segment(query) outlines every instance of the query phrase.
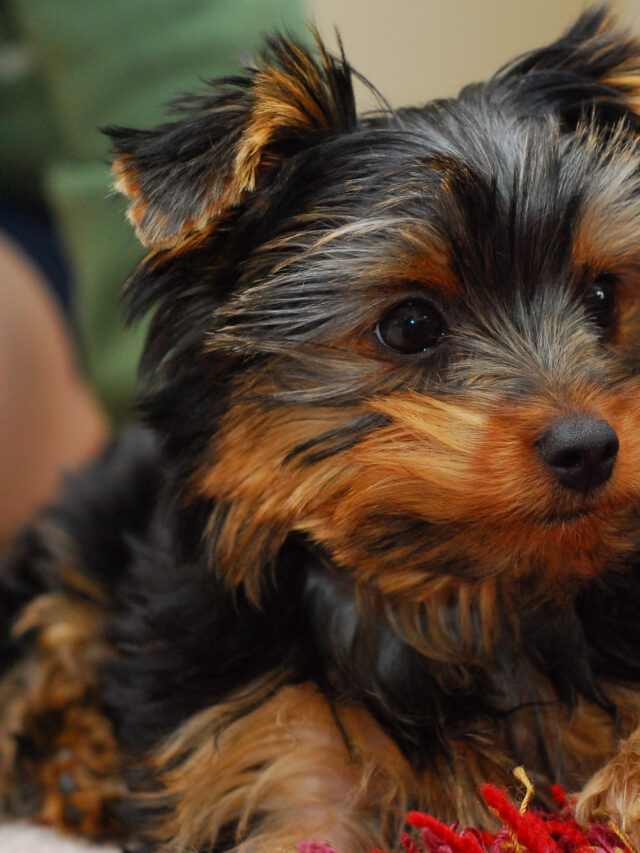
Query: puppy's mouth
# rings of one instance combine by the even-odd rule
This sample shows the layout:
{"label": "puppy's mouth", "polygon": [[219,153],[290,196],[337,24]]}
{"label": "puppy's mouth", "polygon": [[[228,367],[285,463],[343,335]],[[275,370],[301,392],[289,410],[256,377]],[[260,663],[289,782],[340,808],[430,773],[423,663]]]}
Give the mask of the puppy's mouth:
{"label": "puppy's mouth", "polygon": [[591,518],[597,513],[595,507],[589,507],[576,510],[552,513],[542,519],[543,525],[551,527],[556,526],[569,525],[580,521],[584,519]]}
{"label": "puppy's mouth", "polygon": [[566,527],[577,526],[582,522],[596,523],[600,522],[605,523],[612,518],[620,514],[625,514],[633,503],[628,497],[618,498],[602,495],[599,500],[595,495],[592,499],[581,501],[579,505],[560,507],[556,506],[551,510],[538,517],[538,522],[549,528],[565,526]]}

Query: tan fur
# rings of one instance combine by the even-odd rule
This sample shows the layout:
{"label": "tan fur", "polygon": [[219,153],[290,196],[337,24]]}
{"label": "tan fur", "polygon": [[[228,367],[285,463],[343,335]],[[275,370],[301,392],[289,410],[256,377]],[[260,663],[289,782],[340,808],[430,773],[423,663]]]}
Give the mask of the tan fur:
{"label": "tan fur", "polygon": [[[639,279],[638,264],[639,260],[638,245],[640,230],[637,213],[637,197],[640,186],[636,166],[640,141],[637,137],[630,137],[621,125],[606,142],[588,124],[579,131],[581,148],[589,153],[599,152],[598,162],[591,168],[589,189],[574,237],[572,253],[577,283],[590,283],[601,273],[616,274],[617,320],[614,341],[619,343],[635,341],[638,324],[630,322],[629,311],[636,302]],[[613,161],[617,165],[614,173],[608,165]]]}
{"label": "tan fur", "polygon": [[302,838],[325,839],[345,853],[361,850],[373,840],[382,844],[385,833],[379,817],[394,803],[393,817],[400,821],[406,805],[412,771],[393,745],[360,709],[340,709],[340,721],[354,750],[351,755],[328,704],[313,685],[283,688],[271,699],[218,733],[220,719],[235,709],[219,705],[201,713],[180,729],[155,757],[168,800],[175,804],[170,816],[157,828],[157,836],[165,841],[167,850],[199,848],[212,845],[223,826],[237,822],[237,850],[294,849]]}
{"label": "tan fur", "polygon": [[325,95],[330,85],[323,75],[332,76],[332,61],[317,34],[316,40],[320,57],[320,66],[316,65],[306,52],[292,44],[289,59],[293,66],[282,70],[266,60],[253,71],[253,81],[245,125],[239,139],[234,141],[235,150],[226,174],[216,174],[212,166],[211,185],[194,215],[184,220],[178,228],[167,228],[168,212],[153,204],[151,216],[149,209],[151,202],[143,193],[132,155],[124,155],[113,161],[114,188],[132,200],[126,214],[142,244],[157,249],[179,248],[182,242],[214,227],[226,210],[239,204],[244,194],[254,190],[260,173],[277,166],[281,158],[273,153],[271,146],[281,132],[307,135],[311,140],[318,135],[327,135],[340,120],[339,108]]}
{"label": "tan fur", "polygon": [[[274,558],[288,531],[294,528],[298,518],[308,512],[320,495],[335,494],[341,477],[349,474],[346,468],[343,474],[333,468],[300,471],[289,465],[289,476],[283,476],[283,460],[296,445],[344,422],[349,413],[317,408],[312,411],[303,407],[264,412],[258,405],[249,404],[232,409],[214,451],[216,462],[210,469],[202,472],[194,484],[195,490],[233,504],[218,535],[216,556],[222,571],[232,587],[242,582],[253,599],[258,601],[262,578],[263,557]],[[239,457],[236,451],[238,447],[246,448]]]}
{"label": "tan fur", "polygon": [[[464,583],[457,579],[445,576],[431,581],[429,597],[413,602],[406,602],[399,606],[392,606],[381,597],[378,606],[382,609],[400,637],[412,648],[418,651],[436,664],[451,667],[460,664],[482,663],[492,659],[498,646],[503,639],[500,623],[505,612],[509,613],[508,603],[503,600],[495,584],[491,581],[481,584]],[[510,628],[515,632],[517,624],[515,613]],[[474,631],[476,621],[481,628],[477,635]]]}
{"label": "tan fur", "polygon": [[[100,612],[96,605],[62,594],[51,593],[34,599],[25,609],[14,630],[17,636],[34,631],[37,639],[33,651],[4,676],[0,684],[0,799],[5,813],[20,816],[25,810],[41,823],[95,837],[111,837],[118,832],[117,822],[109,812],[109,806],[124,793],[121,759],[113,737],[111,725],[100,712],[97,698],[98,670],[109,654],[102,634]],[[26,787],[38,798],[39,806],[34,816],[30,806],[21,802]],[[30,743],[30,752],[24,757],[18,748],[17,737]],[[63,568],[60,572],[70,577],[72,572]],[[80,585],[88,590],[88,580]]]}
{"label": "tan fur", "polygon": [[[508,565],[511,579],[543,561],[548,582],[554,585],[559,574],[588,575],[600,571],[607,557],[623,553],[629,547],[624,540],[624,519],[640,489],[640,447],[636,438],[637,401],[630,393],[624,406],[619,393],[609,398],[584,387],[574,398],[568,394],[562,402],[540,400],[493,414],[476,403],[472,409],[465,402],[441,401],[407,393],[374,400],[372,408],[391,417],[392,425],[378,430],[353,449],[352,456],[361,463],[363,474],[352,479],[349,492],[337,505],[326,528],[322,521],[311,528],[321,541],[328,539],[340,561],[348,565],[360,564],[368,582],[388,593],[400,587],[419,595],[404,554],[394,554],[403,569],[401,575],[378,571],[379,567],[363,565],[354,531],[362,528],[367,516],[405,512],[437,523],[464,522],[466,533],[456,534],[455,555],[468,554],[479,568],[493,566],[495,575]],[[551,523],[553,517],[576,508],[575,497],[552,482],[535,450],[535,441],[561,412],[592,412],[612,423],[625,447],[607,494],[598,505],[597,518],[587,516],[569,524]],[[448,542],[442,545],[440,555],[426,549],[425,554],[434,565],[446,563]],[[421,566],[417,564],[415,582],[417,588]],[[478,500],[477,488],[481,483],[482,499]],[[493,531],[482,536],[485,526]]]}
{"label": "tan fur", "polygon": [[[450,554],[476,566],[481,575],[470,574],[465,581],[492,580],[505,573],[519,595],[518,583],[531,572],[537,572],[539,596],[558,593],[557,580],[564,577],[566,593],[571,594],[571,581],[598,575],[607,560],[620,559],[634,547],[633,503],[640,494],[640,443],[636,430],[640,392],[632,382],[611,395],[579,380],[569,384],[541,377],[541,386],[549,382],[552,391],[503,411],[500,400],[477,392],[445,401],[408,391],[375,397],[360,410],[386,415],[390,422],[344,453],[307,467],[283,461],[296,445],[353,417],[354,411],[290,408],[262,411],[256,403],[230,409],[212,451],[214,463],[199,473],[194,489],[231,506],[217,528],[217,564],[232,586],[243,583],[256,601],[259,597],[261,562],[273,558],[289,530],[302,530],[327,547],[338,564],[357,567],[357,579],[393,598],[412,601],[429,598],[442,579],[439,571],[430,582],[429,566],[445,565]],[[623,446],[610,484],[602,495],[584,499],[558,485],[535,450],[535,442],[558,417],[578,412],[609,421]],[[422,549],[418,560],[409,542],[374,558],[361,549],[362,530],[376,519],[396,517],[403,513],[431,522],[460,525],[451,539]],[[588,514],[564,522],[561,517],[580,509]],[[477,485],[482,484],[482,500],[478,500]]]}
{"label": "tan fur", "polygon": [[603,84],[619,90],[625,94],[635,112],[640,114],[640,70],[636,63],[625,67],[619,67],[603,77],[602,80]]}
{"label": "tan fur", "polygon": [[[267,64],[256,74],[254,91],[255,105],[235,158],[235,174],[238,187],[250,191],[255,188],[258,169],[265,166],[265,152],[268,158],[269,145],[280,130],[293,128],[313,133],[323,128],[327,131],[340,120],[338,114],[327,116],[313,94],[322,91],[325,87],[324,81],[318,77],[317,68],[307,53],[292,45],[296,61],[296,76]],[[330,66],[330,60],[321,41],[316,39],[325,68]]]}
{"label": "tan fur", "polygon": [[[620,733],[615,732],[610,736],[613,748],[596,765],[597,771],[579,793],[576,805],[576,818],[585,825],[593,820],[605,823],[611,823],[627,835],[636,850],[640,848],[640,727],[640,696],[636,690],[615,686],[608,690],[618,709]],[[596,747],[598,730],[592,730],[583,735],[580,744],[576,745],[582,754],[603,755]],[[601,727],[600,736],[606,728]]]}
{"label": "tan fur", "polygon": [[[143,197],[139,179],[136,174],[134,161],[132,155],[124,155],[113,162],[112,167],[112,173],[115,190],[132,200],[125,215],[134,228],[138,238],[144,246],[157,246],[157,242],[152,234],[148,233],[148,229],[142,227],[142,222],[148,206],[148,200]],[[155,230],[162,230],[157,226]]]}
{"label": "tan fur", "polygon": [[594,820],[606,823],[611,821],[627,835],[637,851],[640,846],[640,730],[636,730],[630,737],[621,742],[616,754],[602,769],[598,771],[581,793],[577,803],[576,816],[583,823]]}
{"label": "tan fur", "polygon": [[125,216],[134,227],[137,238],[143,246],[152,248],[154,253],[166,249],[172,249],[179,253],[187,250],[206,238],[226,208],[238,201],[237,189],[231,189],[229,181],[225,190],[208,203],[203,203],[197,217],[186,219],[178,230],[168,230],[166,213],[154,207],[153,216],[148,216],[150,201],[143,194],[134,159],[131,155],[124,155],[113,161],[112,172],[115,190],[132,200]]}
{"label": "tan fur", "polygon": [[[494,827],[493,819],[475,795],[478,786],[488,780],[508,786],[513,781],[503,733],[493,724],[476,723],[475,730],[453,738],[451,759],[436,761],[428,772],[416,773],[365,710],[359,707],[331,708],[315,686],[307,684],[296,687],[284,687],[240,718],[236,718],[244,698],[205,710],[181,727],[155,754],[154,764],[165,790],[146,798],[150,805],[169,804],[169,816],[159,820],[151,834],[167,852],[212,847],[221,832],[237,824],[233,850],[237,853],[262,850],[293,851],[301,839],[325,840],[344,853],[361,853],[376,846],[394,849],[407,807],[419,807],[446,821],[460,819],[463,825]],[[579,785],[612,753],[615,745],[614,727],[602,710],[582,701],[574,715],[557,716],[557,708],[545,718],[551,735],[568,754],[567,780]],[[532,711],[523,711],[523,729],[530,741]],[[256,691],[267,690],[268,681]]]}
{"label": "tan fur", "polygon": [[420,294],[431,291],[441,294],[445,299],[453,299],[459,293],[460,283],[451,268],[448,254],[443,246],[430,233],[405,226],[401,232],[405,245],[414,250],[396,258],[376,264],[376,291],[379,296],[379,281],[384,279],[387,263],[389,270],[389,281],[385,283],[385,295],[390,295],[397,289],[399,298],[406,299],[408,283],[416,282]]}
{"label": "tan fur", "polygon": [[284,687],[270,700],[217,735],[218,716],[225,707],[209,709],[192,720],[159,752],[156,759],[169,801],[175,804],[170,817],[158,826],[157,835],[170,850],[211,846],[223,826],[237,822],[236,851],[272,850],[295,850],[301,838],[326,840],[344,853],[369,850],[375,845],[387,846],[396,842],[407,806],[420,804],[451,819],[455,814],[468,821],[491,820],[474,799],[474,788],[490,772],[508,776],[508,762],[493,749],[490,739],[478,738],[477,749],[462,740],[455,746],[451,763],[442,760],[427,774],[416,774],[386,735],[362,708],[339,707],[334,714],[315,686]]}

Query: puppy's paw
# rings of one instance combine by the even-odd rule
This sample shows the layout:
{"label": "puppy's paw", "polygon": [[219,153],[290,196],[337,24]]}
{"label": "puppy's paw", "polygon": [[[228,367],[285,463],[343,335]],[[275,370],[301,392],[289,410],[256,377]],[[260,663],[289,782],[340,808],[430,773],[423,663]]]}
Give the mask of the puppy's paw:
{"label": "puppy's paw", "polygon": [[586,824],[593,820],[607,824],[611,822],[626,836],[636,850],[640,850],[640,729],[637,729],[630,737],[621,742],[617,753],[599,772],[594,775],[580,794],[576,806],[576,817],[579,822]]}

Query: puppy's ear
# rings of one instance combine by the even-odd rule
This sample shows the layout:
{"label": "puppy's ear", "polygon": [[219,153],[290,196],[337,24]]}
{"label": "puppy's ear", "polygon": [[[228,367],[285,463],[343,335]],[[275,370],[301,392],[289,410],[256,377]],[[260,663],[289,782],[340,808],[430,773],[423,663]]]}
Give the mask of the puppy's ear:
{"label": "puppy's ear", "polygon": [[567,129],[573,130],[581,120],[592,121],[602,126],[613,126],[623,119],[636,130],[640,130],[640,42],[627,31],[618,27],[614,18],[605,6],[586,11],[561,38],[547,46],[520,57],[500,70],[490,83],[490,87],[518,109],[529,114],[556,114]]}
{"label": "puppy's ear", "polygon": [[271,179],[287,158],[329,137],[355,128],[356,115],[350,68],[343,56],[331,57],[316,34],[317,56],[290,40],[278,36],[270,39],[259,63],[246,69],[246,75],[212,82],[207,93],[184,97],[173,105],[178,119],[147,131],[110,127],[105,132],[113,139],[114,158],[115,187],[131,199],[128,214],[143,244],[157,248],[172,247],[188,236],[207,230],[224,211],[241,203],[245,197]]}

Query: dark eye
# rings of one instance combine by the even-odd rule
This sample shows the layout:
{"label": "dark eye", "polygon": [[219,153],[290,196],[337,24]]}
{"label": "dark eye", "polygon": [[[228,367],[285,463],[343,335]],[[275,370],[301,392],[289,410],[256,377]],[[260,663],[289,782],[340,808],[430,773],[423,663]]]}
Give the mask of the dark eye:
{"label": "dark eye", "polygon": [[391,350],[404,354],[414,354],[427,351],[438,345],[446,334],[446,326],[440,313],[429,301],[419,298],[410,298],[390,308],[377,323],[376,332],[380,341]]}
{"label": "dark eye", "polygon": [[604,330],[609,330],[614,324],[616,312],[616,295],[617,277],[611,274],[599,274],[586,289],[583,299],[588,314],[599,327]]}

